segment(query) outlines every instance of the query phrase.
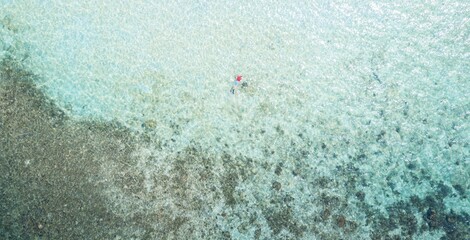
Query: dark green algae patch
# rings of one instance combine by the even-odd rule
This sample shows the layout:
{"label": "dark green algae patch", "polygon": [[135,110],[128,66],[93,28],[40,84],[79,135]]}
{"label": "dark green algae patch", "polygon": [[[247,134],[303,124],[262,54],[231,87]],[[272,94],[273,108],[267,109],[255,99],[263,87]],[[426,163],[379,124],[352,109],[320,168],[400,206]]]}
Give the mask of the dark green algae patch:
{"label": "dark green algae patch", "polygon": [[0,67],[0,190],[0,239],[110,239],[124,230],[122,226],[129,223],[109,212],[99,191],[101,179],[99,175],[100,161],[103,157],[117,161],[128,161],[133,147],[129,145],[120,146],[122,142],[130,143],[132,138],[126,130],[114,124],[107,124],[88,122],[74,123],[35,87],[32,80],[35,76],[22,70],[13,61],[4,61]]}
{"label": "dark green algae patch", "polygon": [[[7,59],[0,64],[0,239],[169,239],[193,239],[198,229],[181,227],[190,221],[185,216],[177,217],[164,210],[125,216],[110,211],[109,200],[103,193],[109,180],[102,174],[103,161],[117,162],[122,167],[136,165],[132,153],[138,144],[148,141],[148,137],[132,135],[127,129],[116,123],[72,121],[32,83],[35,76],[25,71],[14,61]],[[284,239],[280,234],[290,232],[293,239],[309,238],[328,239],[348,239],[366,227],[371,229],[370,239],[412,239],[414,235],[439,230],[444,233],[442,239],[470,239],[469,227],[470,215],[456,213],[446,208],[443,199],[451,194],[456,194],[465,199],[467,195],[465,188],[431,181],[436,190],[425,198],[413,197],[406,201],[400,201],[387,208],[387,217],[364,202],[365,193],[356,188],[368,183],[354,165],[337,167],[345,180],[335,181],[321,176],[311,183],[319,192],[318,196],[313,196],[311,201],[323,209],[307,222],[297,220],[291,211],[293,199],[278,181],[273,182],[271,198],[268,205],[260,204],[261,212],[247,219],[241,219],[240,232],[254,229],[254,239],[263,239],[260,221],[267,221],[273,239]],[[167,183],[175,193],[168,195],[177,198],[187,198],[185,174],[189,164],[202,164],[208,173],[204,175],[210,177],[211,160],[206,158],[194,147],[180,154],[174,168],[176,172]],[[226,208],[234,209],[239,204],[247,204],[234,195],[239,182],[249,178],[249,169],[259,163],[250,163],[245,166],[232,165],[233,157],[225,156],[225,168],[230,169],[222,179],[223,187],[219,198],[225,198]],[[133,174],[115,179],[116,185],[131,186],[128,194],[138,194],[142,185],[142,179]],[[343,214],[353,203],[367,218],[366,223],[357,223]],[[205,232],[204,239],[232,239],[230,232],[216,228]],[[346,185],[349,191],[347,197],[328,194],[328,190],[336,185]],[[188,199],[186,208],[200,211],[212,203]],[[308,169],[301,166],[291,174],[308,179],[302,169]],[[280,165],[272,166],[275,176],[287,170]],[[185,162],[191,158],[201,158],[201,161]],[[154,227],[156,224],[163,226],[164,230]],[[401,235],[396,234],[396,229],[401,229]],[[420,172],[411,167],[409,171]]]}

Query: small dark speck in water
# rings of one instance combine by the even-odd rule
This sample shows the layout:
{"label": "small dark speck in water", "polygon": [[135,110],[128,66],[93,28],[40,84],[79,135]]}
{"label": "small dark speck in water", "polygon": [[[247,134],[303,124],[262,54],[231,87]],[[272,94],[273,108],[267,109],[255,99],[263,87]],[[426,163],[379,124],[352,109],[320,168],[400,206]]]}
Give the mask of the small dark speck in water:
{"label": "small dark speck in water", "polygon": [[382,83],[382,82],[378,75],[374,72],[372,74],[372,78],[380,83]]}

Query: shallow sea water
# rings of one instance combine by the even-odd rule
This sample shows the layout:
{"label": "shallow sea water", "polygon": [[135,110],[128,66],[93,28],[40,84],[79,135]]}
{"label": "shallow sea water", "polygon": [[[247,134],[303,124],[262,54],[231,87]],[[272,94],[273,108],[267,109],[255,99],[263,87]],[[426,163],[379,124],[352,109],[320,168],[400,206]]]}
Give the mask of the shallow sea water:
{"label": "shallow sea water", "polygon": [[[469,184],[470,174],[470,95],[470,4],[465,1],[298,1],[291,3],[275,1],[159,1],[81,1],[77,2],[0,0],[0,74],[0,238],[15,239],[468,239],[470,218]],[[233,95],[228,92],[237,74],[241,74],[248,85]]]}

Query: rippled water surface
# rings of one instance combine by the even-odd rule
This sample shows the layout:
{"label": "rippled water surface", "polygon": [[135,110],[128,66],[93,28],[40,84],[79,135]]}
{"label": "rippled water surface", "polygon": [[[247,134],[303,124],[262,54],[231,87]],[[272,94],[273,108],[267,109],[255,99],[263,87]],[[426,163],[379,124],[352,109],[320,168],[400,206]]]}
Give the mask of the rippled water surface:
{"label": "rippled water surface", "polygon": [[[0,0],[0,155],[0,238],[13,239],[369,239],[469,239],[470,114],[470,4],[465,1],[285,1],[156,1],[28,1]],[[237,88],[235,94],[229,92],[237,75],[242,75],[245,85]]]}

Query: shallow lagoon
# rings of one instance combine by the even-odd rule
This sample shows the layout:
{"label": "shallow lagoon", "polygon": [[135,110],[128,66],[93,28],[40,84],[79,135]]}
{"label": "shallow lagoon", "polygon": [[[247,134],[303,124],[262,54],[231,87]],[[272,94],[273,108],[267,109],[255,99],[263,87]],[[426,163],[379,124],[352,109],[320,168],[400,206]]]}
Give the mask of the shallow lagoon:
{"label": "shallow lagoon", "polygon": [[[59,1],[3,1],[5,8],[1,9],[0,156],[2,211],[0,237],[10,239],[38,238],[143,239],[357,239],[464,239],[468,237],[469,210],[469,93],[469,20],[470,5],[464,2],[440,3],[331,3],[326,1],[286,3],[264,1],[254,4],[247,1],[211,3],[200,1],[117,3],[113,1],[82,1],[78,3],[63,3]],[[234,96],[228,92],[236,74],[242,74],[249,86]]]}

